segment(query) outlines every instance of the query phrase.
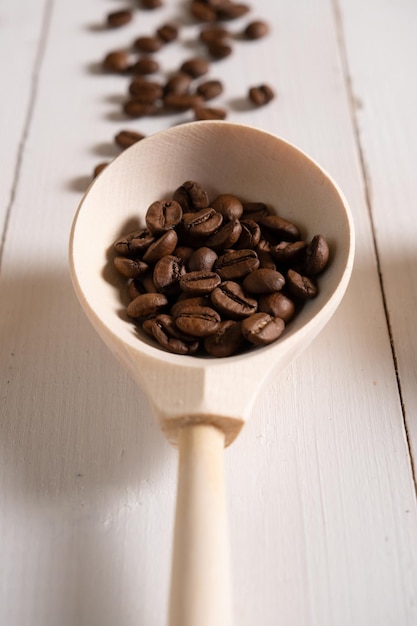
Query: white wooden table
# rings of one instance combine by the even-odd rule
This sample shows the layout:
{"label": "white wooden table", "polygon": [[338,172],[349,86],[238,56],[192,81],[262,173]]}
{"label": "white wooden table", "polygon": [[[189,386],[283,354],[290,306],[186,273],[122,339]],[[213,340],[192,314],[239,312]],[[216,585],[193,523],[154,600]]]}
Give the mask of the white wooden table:
{"label": "white wooden table", "polygon": [[[417,450],[417,82],[417,4],[412,0],[273,0],[253,0],[251,15],[226,25],[235,33],[254,16],[267,19],[272,34],[254,43],[236,42],[234,55],[211,66],[210,77],[222,79],[227,88],[217,103],[228,108],[230,121],[246,123],[276,133],[308,152],[337,179],[351,205],[357,232],[357,250],[354,273],[346,296],[334,319],[309,348],[262,396],[247,427],[226,453],[236,626],[411,626],[417,624],[417,518],[414,461]],[[10,626],[164,626],[166,621],[176,478],[176,453],[163,438],[153,420],[146,399],[100,341],[76,302],[69,277],[67,252],[70,224],[96,163],[116,157],[113,136],[125,126],[149,134],[178,122],[178,116],[127,121],[121,113],[129,79],[99,72],[103,56],[171,18],[184,18],[186,2],[167,0],[159,11],[135,10],[133,23],[114,32],[100,28],[107,13],[126,5],[113,0],[2,0],[0,11],[0,181],[1,272],[0,277],[0,624]],[[191,46],[199,27],[184,23],[180,41],[159,52],[162,66],[171,71],[197,50]],[[270,105],[256,110],[241,106],[248,86],[262,82],[275,86],[278,96]]]}

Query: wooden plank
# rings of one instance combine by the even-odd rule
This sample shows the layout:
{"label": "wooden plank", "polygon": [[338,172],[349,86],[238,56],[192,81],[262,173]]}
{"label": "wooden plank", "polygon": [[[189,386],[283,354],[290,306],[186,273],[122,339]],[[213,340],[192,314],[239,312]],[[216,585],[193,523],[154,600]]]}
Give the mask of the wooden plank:
{"label": "wooden plank", "polygon": [[341,2],[341,22],[344,33],[348,64],[351,74],[353,94],[357,101],[356,113],[358,134],[367,176],[367,188],[374,226],[379,263],[394,346],[406,422],[414,459],[417,458],[417,424],[415,418],[417,411],[417,353],[416,330],[417,282],[416,266],[417,216],[414,205],[417,192],[415,169],[417,161],[417,125],[415,113],[417,102],[417,91],[414,78],[417,47],[415,32],[417,21],[417,5],[406,0],[392,4],[386,2],[383,6],[371,0],[365,4],[358,2]]}
{"label": "wooden plank", "polygon": [[[73,3],[55,0],[39,87],[6,240],[1,280],[0,339],[4,356],[0,390],[2,400],[0,542],[5,585],[0,591],[0,623],[41,626],[165,624],[176,475],[176,454],[162,438],[153,421],[146,398],[124,374],[87,323],[74,298],[67,270],[67,241],[73,213],[95,162],[114,157],[113,135],[127,122],[119,113],[127,79],[98,74],[97,65],[105,53],[184,10],[181,3],[170,4],[161,12],[139,12],[127,30],[109,32],[98,29],[107,6],[97,0],[84,1],[82,11]],[[236,624],[340,626],[398,623],[411,626],[416,620],[415,584],[417,547],[415,495],[382,298],[358,150],[333,10],[329,2],[270,3],[259,0],[255,14],[269,18],[274,35],[249,47],[236,41],[235,56],[213,66],[212,75],[224,79],[228,89],[221,101],[232,109],[229,119],[259,126],[295,142],[318,159],[338,181],[352,206],[358,234],[358,256],[348,294],[332,322],[302,357],[263,393],[244,432],[226,453],[235,598]],[[265,80],[277,86],[278,99],[262,110],[247,109],[242,95],[248,85]],[[197,29],[185,25],[182,45],[166,51],[165,63],[173,68],[194,49],[188,45]],[[137,121],[132,126],[150,133],[174,122],[174,118]],[[245,20],[229,26],[237,31]]]}

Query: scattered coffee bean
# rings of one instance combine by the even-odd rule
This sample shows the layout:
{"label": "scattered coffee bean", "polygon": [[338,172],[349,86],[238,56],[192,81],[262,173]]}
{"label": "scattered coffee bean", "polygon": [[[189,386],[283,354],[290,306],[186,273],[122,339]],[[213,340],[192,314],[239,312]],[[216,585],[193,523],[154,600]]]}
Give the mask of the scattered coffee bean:
{"label": "scattered coffee bean", "polygon": [[215,39],[207,44],[207,50],[211,58],[218,60],[223,59],[229,56],[233,53],[233,49],[230,44],[222,40],[218,39]]}
{"label": "scattered coffee bean", "polygon": [[225,28],[220,26],[212,26],[201,29],[199,36],[199,40],[204,44],[208,44],[216,40],[227,40],[231,36],[229,31]]}
{"label": "scattered coffee bean", "polygon": [[180,94],[188,93],[193,80],[192,77],[184,72],[177,72],[172,75],[166,83],[164,89],[164,94],[166,95],[171,93]]}
{"label": "scattered coffee bean", "polygon": [[213,22],[217,20],[217,14],[215,10],[209,5],[202,1],[192,1],[189,7],[190,15],[198,21],[205,22]]}
{"label": "scattered coffee bean", "polygon": [[134,48],[140,52],[147,53],[154,53],[159,51],[162,47],[163,43],[159,37],[155,36],[142,36],[137,38],[134,42]]}
{"label": "scattered coffee bean", "polygon": [[124,9],[109,13],[107,16],[107,23],[108,27],[113,28],[118,28],[128,23],[132,20],[132,11],[128,9]]}
{"label": "scattered coffee bean", "polygon": [[256,106],[262,106],[267,104],[273,100],[275,96],[274,92],[270,86],[264,84],[252,87],[249,89],[248,96],[251,102]]}
{"label": "scattered coffee bean", "polygon": [[250,40],[255,40],[263,37],[269,33],[269,26],[265,21],[257,20],[249,23],[246,27],[243,32],[244,37]]}
{"label": "scattered coffee bean", "polygon": [[176,93],[172,92],[165,95],[163,101],[165,107],[174,109],[180,111],[185,111],[190,109],[197,108],[204,102],[201,97],[195,94],[183,93]]}
{"label": "scattered coffee bean", "polygon": [[197,87],[196,92],[199,95],[206,101],[212,100],[222,94],[223,90],[223,84],[218,80],[209,80],[199,84]]}
{"label": "scattered coffee bean", "polygon": [[150,75],[158,72],[160,68],[160,64],[154,59],[148,56],[143,56],[136,61],[130,68],[133,74],[142,75]]}
{"label": "scattered coffee bean", "polygon": [[118,146],[124,150],[146,137],[144,135],[135,131],[129,130],[123,130],[116,134],[115,138],[115,142]]}
{"label": "scattered coffee bean", "polygon": [[237,19],[248,13],[250,11],[250,7],[246,4],[240,3],[235,3],[227,1],[220,4],[220,7],[217,12],[217,18],[221,20],[232,20]]}
{"label": "scattered coffee bean", "polygon": [[123,107],[123,111],[130,117],[134,118],[138,118],[146,116],[153,115],[157,112],[158,108],[153,102],[149,103],[138,101],[140,100],[131,99],[124,103]]}
{"label": "scattered coffee bean", "polygon": [[140,5],[142,8],[151,10],[162,7],[163,5],[163,1],[161,0],[140,0]]}
{"label": "scattered coffee bean", "polygon": [[134,100],[147,104],[152,104],[161,99],[163,95],[163,87],[158,83],[144,79],[143,77],[135,77],[129,85],[129,92]]}
{"label": "scattered coffee bean", "polygon": [[196,57],[191,59],[184,61],[180,67],[180,71],[190,75],[193,78],[198,78],[208,73],[209,69],[209,64],[207,60],[200,57]]}
{"label": "scattered coffee bean", "polygon": [[95,178],[106,168],[109,163],[110,162],[103,162],[96,165],[93,172],[93,178]]}
{"label": "scattered coffee bean", "polygon": [[194,114],[195,120],[199,121],[204,120],[224,120],[227,116],[227,112],[224,108],[203,107],[198,107],[194,107]]}
{"label": "scattered coffee bean", "polygon": [[156,33],[160,40],[166,44],[176,40],[178,38],[179,30],[178,26],[172,23],[168,23],[163,25],[157,29]]}
{"label": "scattered coffee bean", "polygon": [[103,61],[103,67],[106,71],[110,72],[119,73],[124,73],[129,69],[130,65],[130,61],[129,54],[124,50],[119,50],[108,53],[105,57]]}

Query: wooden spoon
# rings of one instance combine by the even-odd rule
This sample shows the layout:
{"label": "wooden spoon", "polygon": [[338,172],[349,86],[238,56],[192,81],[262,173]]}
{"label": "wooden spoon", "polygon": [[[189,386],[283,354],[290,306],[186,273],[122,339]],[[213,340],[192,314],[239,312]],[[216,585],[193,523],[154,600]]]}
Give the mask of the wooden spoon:
{"label": "wooden spoon", "polygon": [[[179,472],[171,586],[169,626],[230,626],[232,621],[228,539],[223,471],[223,448],[235,439],[250,414],[257,395],[270,378],[279,374],[314,338],[334,313],[347,287],[353,265],[354,239],[352,219],[346,201],[337,186],[321,168],[302,152],[283,140],[260,130],[232,123],[207,121],[180,125],[144,139],[121,154],[100,174],[87,191],[78,209],[73,225],[70,244],[70,261],[73,284],[81,305],[95,328],[110,349],[146,392],[163,433],[179,449]],[[120,280],[105,255],[112,244],[139,217],[143,222],[147,208],[154,200],[170,198],[174,190],[186,180],[198,181],[213,197],[220,193],[231,193],[248,200],[265,202],[284,217],[300,226],[307,241],[317,234],[323,234],[331,247],[331,263],[321,279],[319,296],[307,304],[276,343],[241,355],[218,359],[174,355],[160,350],[144,335],[141,339],[124,313],[120,298]]]}

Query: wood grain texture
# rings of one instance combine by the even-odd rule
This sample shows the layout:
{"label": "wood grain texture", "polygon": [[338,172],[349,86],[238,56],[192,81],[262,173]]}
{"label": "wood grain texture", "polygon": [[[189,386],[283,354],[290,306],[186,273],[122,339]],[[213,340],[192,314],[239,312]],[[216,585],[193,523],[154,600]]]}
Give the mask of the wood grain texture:
{"label": "wood grain texture", "polygon": [[[236,626],[294,626],[411,626],[416,623],[417,529],[416,497],[401,402],[405,405],[410,440],[415,441],[415,300],[415,176],[415,85],[410,76],[417,45],[412,33],[416,10],[413,3],[341,2],[340,15],[329,0],[290,2],[259,0],[252,14],[270,20],[271,36],[256,43],[236,42],[235,55],[212,66],[211,74],[228,84],[221,103],[230,107],[229,119],[254,125],[293,141],[319,161],[337,180],[352,206],[357,232],[357,257],[350,288],[336,316],[300,359],[266,390],[240,436],[226,454]],[[73,296],[67,265],[68,235],[74,212],[96,162],[116,156],[112,136],[127,124],[119,109],[128,83],[124,77],[102,75],[97,67],[104,54],[171,17],[184,15],[185,2],[168,2],[161,12],[136,12],[133,24],[112,33],[100,29],[104,14],[117,4],[92,0],[81,3],[3,0],[1,12],[3,84],[11,85],[3,102],[10,124],[2,117],[1,217],[10,208],[0,276],[1,414],[0,453],[0,623],[12,626],[166,625],[177,457],[152,420],[146,398],[119,367],[90,327]],[[34,62],[46,9],[51,23],[44,35],[44,50],[12,205],[8,202],[25,121]],[[265,109],[248,109],[243,94],[249,84],[266,81],[276,86],[278,98]],[[197,29],[187,24],[183,44],[165,49],[161,59],[169,70],[196,50],[188,46]],[[178,120],[177,116],[137,121],[128,125],[149,134]],[[15,83],[17,65],[4,62],[12,48],[21,72]],[[351,87],[364,108],[352,111]],[[397,373],[391,349],[391,339],[399,362]],[[236,31],[247,19],[229,25]]]}

